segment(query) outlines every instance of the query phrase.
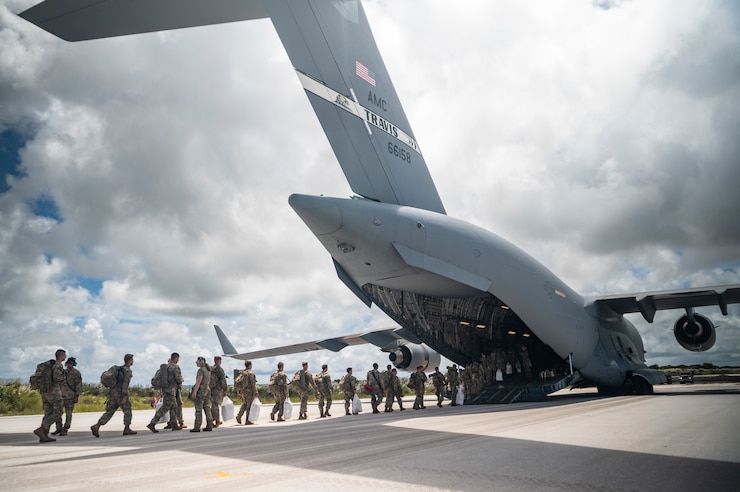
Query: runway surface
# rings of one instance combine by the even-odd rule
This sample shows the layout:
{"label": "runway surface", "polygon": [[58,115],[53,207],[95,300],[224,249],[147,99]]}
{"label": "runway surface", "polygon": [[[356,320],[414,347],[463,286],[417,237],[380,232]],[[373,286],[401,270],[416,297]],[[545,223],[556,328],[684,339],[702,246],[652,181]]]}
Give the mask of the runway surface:
{"label": "runway surface", "polygon": [[[101,438],[92,437],[89,428],[101,414],[75,414],[69,435],[41,445],[31,431],[39,425],[40,416],[0,417],[0,479],[4,490],[194,490],[353,490],[634,491],[736,491],[740,482],[740,384],[656,387],[656,395],[601,398],[591,391],[560,392],[545,402],[494,406],[437,407],[428,398],[426,410],[371,414],[368,402],[360,416],[345,416],[342,402],[333,402],[332,417],[319,419],[316,405],[309,405],[309,421],[271,422],[268,405],[263,407],[257,425],[238,425],[232,420],[210,433],[160,431],[157,435],[145,429],[153,411],[134,411],[135,436],[122,436],[122,416],[119,411],[100,432]],[[185,409],[186,424],[193,426],[193,409]]]}

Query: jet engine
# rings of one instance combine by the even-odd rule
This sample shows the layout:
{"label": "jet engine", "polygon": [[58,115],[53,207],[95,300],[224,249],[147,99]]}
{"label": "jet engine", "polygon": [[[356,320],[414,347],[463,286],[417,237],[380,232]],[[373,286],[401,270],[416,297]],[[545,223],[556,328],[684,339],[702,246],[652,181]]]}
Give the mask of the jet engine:
{"label": "jet engine", "polygon": [[689,313],[680,317],[674,325],[674,335],[679,344],[684,348],[691,351],[702,352],[708,350],[714,346],[716,339],[716,332],[713,323],[706,317],[702,315],[694,313]]}
{"label": "jet engine", "polygon": [[411,372],[415,371],[417,366],[423,366],[423,371],[432,370],[440,365],[441,358],[440,354],[423,344],[410,344],[406,345],[401,345],[389,352],[389,359],[397,369]]}

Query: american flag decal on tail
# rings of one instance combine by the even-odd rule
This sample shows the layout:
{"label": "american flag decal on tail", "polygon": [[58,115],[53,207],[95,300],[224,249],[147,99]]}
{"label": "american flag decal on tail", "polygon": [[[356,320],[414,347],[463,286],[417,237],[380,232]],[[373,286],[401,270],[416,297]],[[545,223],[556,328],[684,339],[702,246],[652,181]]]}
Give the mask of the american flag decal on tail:
{"label": "american flag decal on tail", "polygon": [[375,74],[371,71],[364,65],[358,61],[356,61],[356,75],[367,82],[374,87],[376,87]]}

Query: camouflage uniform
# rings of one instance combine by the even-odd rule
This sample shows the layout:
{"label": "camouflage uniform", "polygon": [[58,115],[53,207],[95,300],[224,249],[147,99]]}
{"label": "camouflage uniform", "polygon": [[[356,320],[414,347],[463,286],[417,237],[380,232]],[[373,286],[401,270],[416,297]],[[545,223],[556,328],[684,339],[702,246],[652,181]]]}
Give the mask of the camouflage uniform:
{"label": "camouflage uniform", "polygon": [[415,399],[413,407],[415,410],[422,409],[426,408],[423,403],[425,384],[427,380],[427,376],[421,369],[421,367],[418,367],[416,372],[412,373],[410,377],[413,382],[414,386],[415,394]]}
{"label": "camouflage uniform", "polygon": [[312,374],[307,368],[308,364],[304,363],[305,368],[298,371],[294,374],[292,382],[294,389],[299,393],[300,401],[299,420],[307,419],[307,407],[308,391],[310,387],[312,387],[315,395],[318,395],[318,390]]}
{"label": "camouflage uniform", "polygon": [[216,427],[222,423],[220,416],[220,409],[224,398],[228,390],[228,384],[226,380],[226,375],[222,367],[218,363],[214,363],[214,365],[211,369],[210,389],[211,409],[211,414],[213,418],[213,422]]}
{"label": "camouflage uniform", "polygon": [[176,362],[171,359],[167,363],[167,385],[162,391],[163,404],[155,413],[147,427],[153,432],[158,432],[154,427],[164,414],[169,411],[169,419],[168,426],[174,430],[180,430],[177,420],[177,394],[179,386],[182,384],[183,380],[180,368]]}
{"label": "camouflage uniform", "polygon": [[[332,404],[332,394],[333,388],[330,374],[328,372],[328,368],[325,364],[322,368],[322,372],[315,377],[315,381],[319,391],[318,396],[318,404],[321,417],[327,417],[331,416],[329,410]],[[326,400],[326,411],[324,411],[324,403]]]}
{"label": "camouflage uniform", "polygon": [[203,358],[203,365],[200,366],[197,372],[196,381],[200,378],[200,383],[197,389],[197,393],[191,394],[195,405],[195,420],[193,429],[189,432],[199,432],[202,424],[203,414],[205,412],[206,420],[206,425],[205,430],[210,431],[213,426],[213,421],[210,404],[211,392],[210,382],[212,374],[211,368],[206,364]]}
{"label": "camouflage uniform", "polygon": [[446,384],[446,379],[444,375],[440,372],[438,368],[435,368],[435,371],[432,375],[432,381],[435,388],[435,394],[437,398],[437,406],[442,408],[442,404],[444,397],[444,392]]}
{"label": "camouflage uniform", "polygon": [[394,395],[390,382],[392,375],[392,366],[388,365],[386,370],[381,375],[381,380],[382,386],[384,390],[385,402],[386,400],[385,409],[386,412],[392,411],[392,407]]}
{"label": "camouflage uniform", "polygon": [[379,413],[378,406],[382,403],[384,391],[381,381],[381,375],[377,369],[377,364],[374,364],[372,370],[368,371],[366,380],[368,385],[372,386],[371,397],[371,405],[374,413]]}
{"label": "camouflage uniform", "polygon": [[397,375],[397,369],[392,369],[391,376],[388,385],[390,389],[389,393],[390,395],[386,401],[386,411],[393,411],[392,407],[394,398],[397,400],[400,410],[404,410],[402,402],[403,393],[403,389],[400,380]]}
{"label": "camouflage uniform", "polygon": [[344,403],[346,415],[351,415],[351,406],[355,395],[355,391],[356,379],[350,373],[346,373],[340,381],[340,387],[344,394]]}
{"label": "camouflage uniform", "polygon": [[89,428],[95,437],[100,437],[99,431],[101,426],[107,424],[115,412],[120,407],[123,412],[123,424],[124,426],[123,435],[136,434],[136,431],[131,430],[131,400],[128,389],[132,374],[130,366],[127,361],[130,360],[130,364],[133,364],[133,355],[128,359],[130,354],[126,354],[126,358],[124,358],[124,365],[120,366],[116,375],[116,382],[108,391],[108,399],[105,403],[105,413],[98,419],[98,423]]}
{"label": "camouflage uniform", "polygon": [[448,385],[450,392],[451,400],[451,406],[457,406],[457,393],[459,381],[458,373],[456,365],[452,365],[454,366],[448,367],[447,378]]}
{"label": "camouflage uniform", "polygon": [[52,380],[48,390],[41,393],[44,414],[41,426],[47,435],[52,424],[61,421],[63,409],[62,385],[64,381],[64,370],[61,361],[55,361],[52,370]]}
{"label": "camouflage uniform", "polygon": [[285,399],[286,399],[288,390],[287,385],[287,377],[281,367],[271,375],[270,379],[269,388],[274,397],[275,401],[272,411],[270,415],[271,419],[275,421],[275,415],[277,412],[278,421],[285,421],[284,416],[283,418]]}
{"label": "camouflage uniform", "polygon": [[62,426],[61,415],[59,421],[57,421],[57,431],[63,431],[59,433],[63,435],[70,429],[73,411],[75,404],[78,400],[82,390],[82,379],[80,371],[75,368],[72,364],[68,364],[68,368],[64,372],[64,380],[61,387],[63,402],[63,406],[65,413],[65,420]]}
{"label": "camouflage uniform", "polygon": [[249,419],[249,411],[253,401],[258,394],[255,375],[251,369],[245,369],[240,373],[235,382],[235,386],[238,393],[243,402],[236,417],[237,422],[241,424],[241,416],[246,413],[245,420],[245,424],[253,423]]}

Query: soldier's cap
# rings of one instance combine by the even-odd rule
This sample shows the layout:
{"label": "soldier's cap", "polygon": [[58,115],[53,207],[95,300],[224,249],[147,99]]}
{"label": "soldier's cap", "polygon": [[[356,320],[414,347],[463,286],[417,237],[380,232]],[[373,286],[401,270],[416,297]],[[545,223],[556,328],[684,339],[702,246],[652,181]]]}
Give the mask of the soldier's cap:
{"label": "soldier's cap", "polygon": [[69,357],[66,361],[65,365],[71,365],[75,366],[77,365],[76,358],[74,357]]}

